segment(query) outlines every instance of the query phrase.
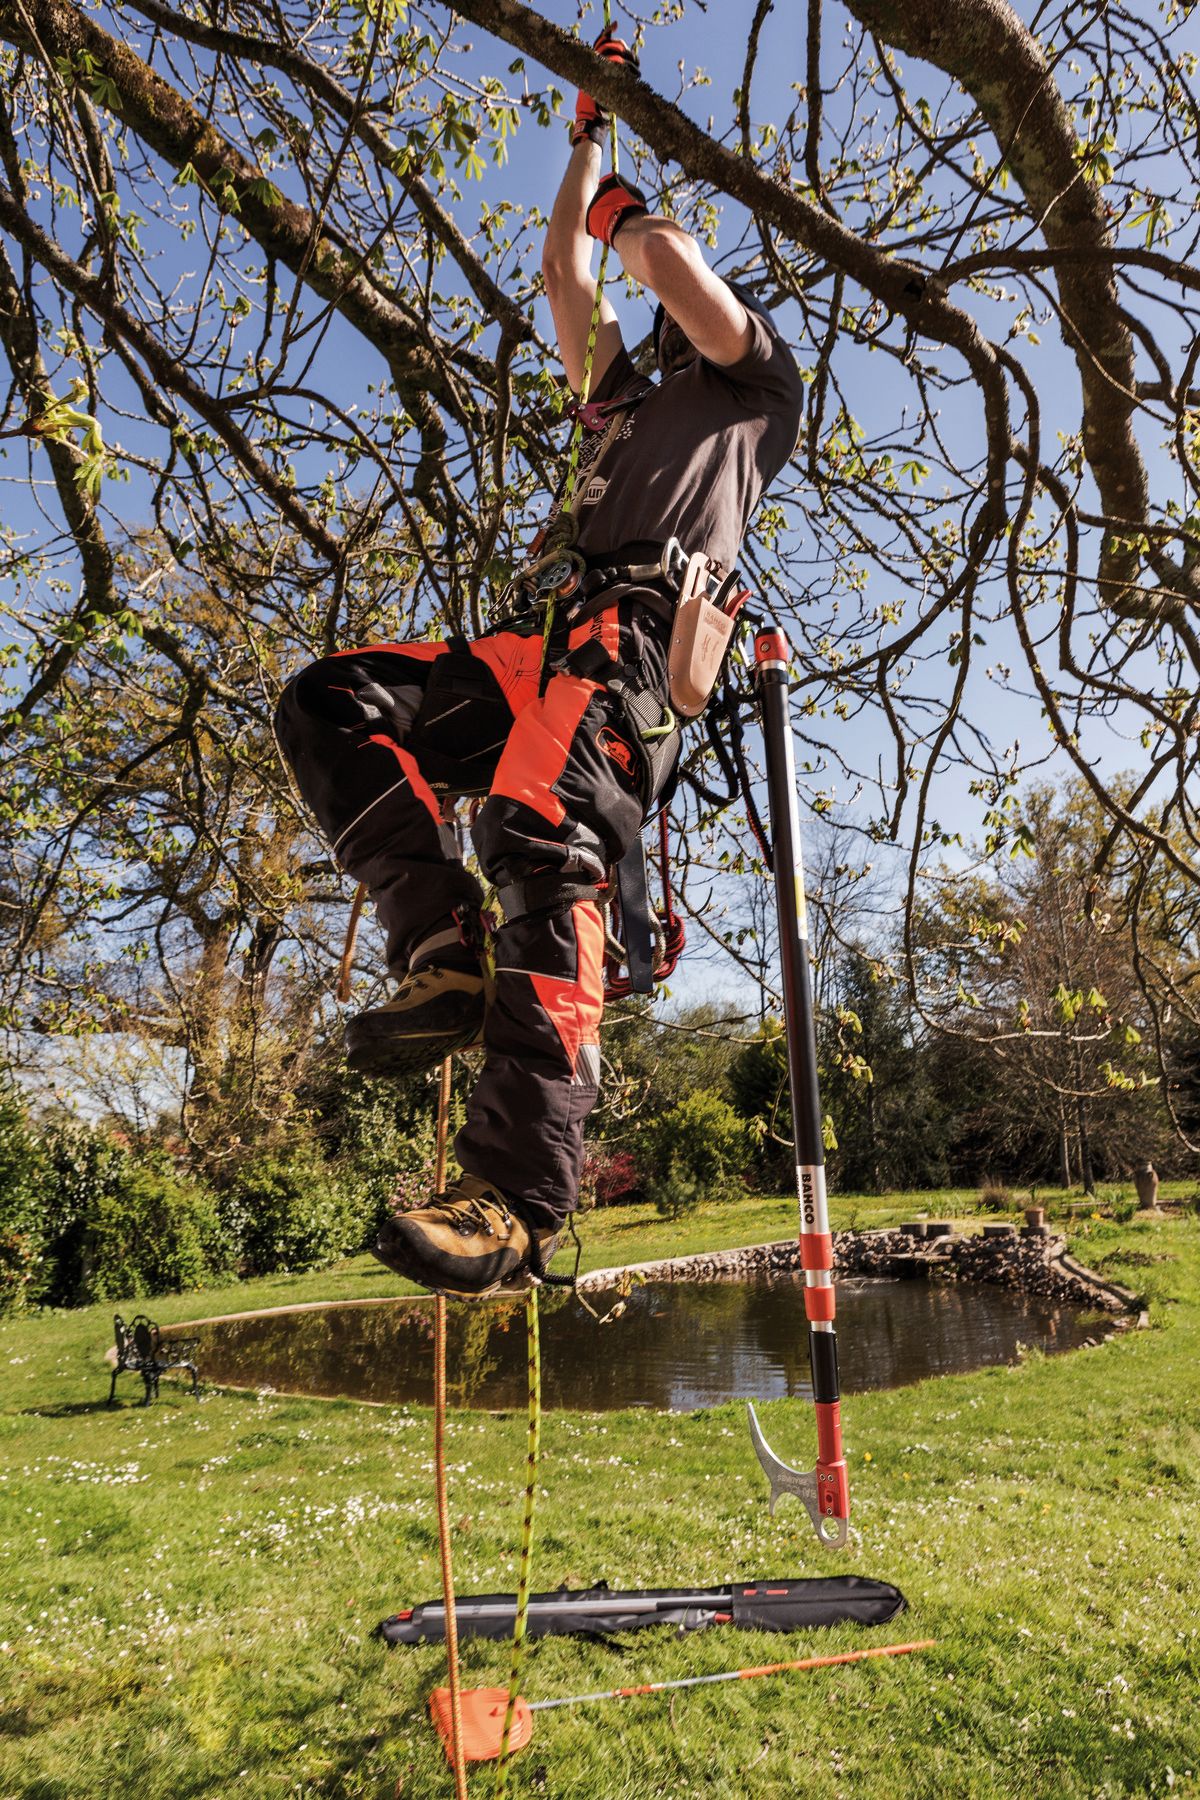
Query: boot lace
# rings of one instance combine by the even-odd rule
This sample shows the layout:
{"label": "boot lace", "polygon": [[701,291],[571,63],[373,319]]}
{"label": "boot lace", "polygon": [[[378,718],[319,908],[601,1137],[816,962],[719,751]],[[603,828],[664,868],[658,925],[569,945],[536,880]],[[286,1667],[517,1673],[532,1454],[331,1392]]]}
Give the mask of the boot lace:
{"label": "boot lace", "polygon": [[436,965],[430,964],[417,971],[410,971],[399,984],[396,999],[402,999],[420,996],[424,991],[436,985],[443,972]]}
{"label": "boot lace", "polygon": [[489,1236],[495,1235],[498,1227],[506,1229],[512,1224],[512,1216],[504,1203],[479,1196],[457,1196],[449,1191],[434,1197],[428,1211],[447,1220],[464,1236],[480,1231]]}

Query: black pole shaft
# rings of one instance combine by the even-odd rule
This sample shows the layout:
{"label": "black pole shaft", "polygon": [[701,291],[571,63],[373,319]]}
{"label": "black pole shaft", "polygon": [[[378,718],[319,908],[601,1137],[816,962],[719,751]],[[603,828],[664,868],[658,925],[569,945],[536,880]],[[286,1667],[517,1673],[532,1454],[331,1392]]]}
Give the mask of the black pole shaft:
{"label": "black pole shaft", "polygon": [[845,1521],[849,1514],[848,1483],[841,1438],[832,1241],[826,1196],[823,1129],[797,792],[789,704],[789,645],[778,627],[759,631],[755,646],[755,662],[764,744],[773,841],[773,862],[799,1207],[799,1239],[818,1439],[817,1502],[821,1516]]}
{"label": "black pole shaft", "polygon": [[797,1169],[799,1174],[802,1229],[817,1230],[816,1195],[805,1192],[805,1173],[824,1169],[824,1142],[818,1078],[815,1020],[788,699],[787,672],[765,667],[759,675],[760,706],[764,736],[772,837],[787,1054]]}

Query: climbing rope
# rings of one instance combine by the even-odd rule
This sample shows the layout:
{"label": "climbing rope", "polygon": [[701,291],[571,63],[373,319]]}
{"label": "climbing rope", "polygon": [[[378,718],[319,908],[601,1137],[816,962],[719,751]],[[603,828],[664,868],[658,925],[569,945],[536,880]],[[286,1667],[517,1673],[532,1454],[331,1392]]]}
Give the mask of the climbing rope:
{"label": "climbing rope", "polygon": [[493,1800],[505,1800],[510,1739],[523,1670],[531,1579],[533,1531],[540,1449],[541,1403],[541,1370],[538,1289],[534,1287],[527,1290],[525,1304],[527,1332],[527,1389],[528,1393],[526,1483],[517,1593],[507,1698]]}
{"label": "climbing rope", "polygon": [[[578,529],[573,506],[579,475],[585,407],[589,398],[610,247],[605,243],[602,248],[594,294],[580,388],[567,451],[567,469],[560,508],[547,530],[543,544],[543,560],[549,560],[556,548],[567,549],[573,544]],[[336,997],[343,1003],[349,998],[354,954],[360,917],[367,894],[366,885],[358,884],[346,933]],[[544,683],[547,674],[550,644],[555,614],[555,593],[552,589],[547,597],[542,636],[541,678]],[[614,113],[609,118],[611,173],[618,173],[619,155],[617,121]],[[603,0],[604,27],[608,32],[612,27],[611,0]]]}
{"label": "climbing rope", "polygon": [[[516,1606],[507,1699],[493,1800],[505,1800],[510,1738],[520,1687],[526,1637],[537,1480],[540,1452],[541,1378],[538,1290],[535,1286],[526,1293],[528,1405],[527,1428],[526,1483]],[[568,465],[559,517],[555,522],[560,541],[573,540],[575,529],[573,506],[578,479],[583,426],[583,409],[589,397],[606,278],[609,245],[602,246],[579,393],[568,449]],[[547,600],[542,639],[542,672],[546,672],[555,611],[555,595],[552,589]],[[619,167],[616,114],[610,115],[611,164],[614,175]],[[604,24],[607,31],[612,25],[610,0],[604,0]]]}
{"label": "climbing rope", "polygon": [[[528,1289],[525,1299],[527,1335],[527,1418],[526,1481],[515,1615],[507,1699],[496,1778],[495,1800],[505,1800],[511,1731],[523,1672],[531,1580],[533,1536],[540,1454],[541,1408],[540,1324],[537,1287]],[[451,1548],[445,1448],[447,1299],[439,1293],[435,1297],[434,1390],[435,1426],[435,1477],[451,1719],[451,1759],[454,1772],[456,1800],[467,1800],[466,1767],[463,1752],[462,1700]],[[439,1192],[444,1185],[446,1170],[451,1067],[450,1058],[441,1067],[434,1181]]]}
{"label": "climbing rope", "polygon": [[[546,533],[545,550],[551,550],[557,545],[567,549],[574,543],[578,528],[573,509],[576,487],[578,482],[585,408],[588,402],[608,264],[609,246],[606,241],[602,246],[580,385],[567,452],[567,470],[559,512]],[[554,622],[556,593],[552,588],[547,597],[543,627],[542,654],[542,672],[544,678],[548,663],[550,640]],[[619,155],[616,113],[609,116],[611,174],[617,174]],[[610,32],[612,27],[611,0],[603,0],[604,32]]]}
{"label": "climbing rope", "polygon": [[347,1004],[352,990],[353,963],[362,911],[368,894],[367,884],[359,882],[356,888],[347,926],[335,995],[339,1004]]}
{"label": "climbing rope", "polygon": [[[452,1727],[451,1741],[456,1800],[467,1800],[467,1785],[464,1755],[456,1611],[452,1564],[445,1452],[447,1303],[444,1294],[435,1295],[434,1393],[435,1439],[435,1479]],[[441,1065],[439,1087],[435,1159],[435,1192],[441,1192],[445,1186],[452,1063],[449,1057]]]}
{"label": "climbing rope", "polygon": [[[515,1613],[507,1697],[494,1792],[495,1800],[505,1800],[511,1737],[525,1659],[541,1429],[541,1368],[538,1287],[532,1286],[525,1295],[527,1342],[527,1415],[526,1479]],[[467,1800],[466,1766],[463,1751],[462,1699],[451,1547],[445,1447],[446,1405],[446,1298],[435,1295],[434,1392],[435,1436],[435,1481],[446,1640],[451,1723],[451,1752],[456,1800]],[[579,476],[584,407],[588,401],[607,270],[608,246],[603,246],[595,290],[579,396],[568,449],[568,465],[559,514],[548,537],[564,545],[573,542],[576,526],[572,509]],[[452,1062],[448,1057],[441,1066],[436,1135],[435,1192],[445,1186]],[[338,999],[348,998],[357,928],[366,891],[360,884],[351,913],[338,985]],[[554,619],[554,593],[547,600],[542,649],[542,669],[545,674]],[[612,172],[617,173],[618,149],[616,116],[610,118]],[[604,28],[611,29],[611,3],[604,0]]]}
{"label": "climbing rope", "polygon": [[[541,1374],[538,1288],[533,1286],[526,1293],[528,1415],[527,1426],[526,1482],[517,1593],[507,1698],[493,1800],[505,1800],[511,1736],[523,1668],[531,1577],[533,1532],[540,1451],[541,1400]],[[589,397],[606,278],[609,246],[602,246],[579,393],[568,449],[568,466],[559,516],[555,522],[561,542],[574,541],[576,529],[573,506],[578,481],[583,427],[583,409]],[[555,594],[552,589],[547,600],[542,639],[542,679],[546,674],[555,612]],[[616,115],[609,120],[612,173],[618,170],[618,139]],[[604,24],[607,32],[612,24],[610,0],[604,0]]]}

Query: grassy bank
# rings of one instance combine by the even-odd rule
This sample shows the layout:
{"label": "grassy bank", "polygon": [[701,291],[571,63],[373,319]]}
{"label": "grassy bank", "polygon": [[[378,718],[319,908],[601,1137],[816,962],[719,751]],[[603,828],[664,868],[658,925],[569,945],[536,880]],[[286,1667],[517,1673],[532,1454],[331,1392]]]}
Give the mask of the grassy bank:
{"label": "grassy bank", "polygon": [[[771,1522],[739,1406],[684,1417],[640,1413],[546,1418],[536,1571],[538,1586],[606,1578],[615,1585],[853,1569],[899,1582],[912,1606],[890,1635],[938,1637],[939,1650],[918,1659],[545,1716],[512,1773],[515,1794],[646,1800],[653,1796],[1026,1796],[1035,1799],[1200,1792],[1197,1500],[1200,1495],[1200,1222],[1191,1214],[1159,1222],[1081,1221],[1078,1254],[1149,1295],[1154,1328],[1084,1352],[853,1399],[845,1413],[858,1536],[848,1557],[822,1551],[790,1501]],[[197,1404],[165,1386],[157,1407],[104,1409],[107,1307],[0,1324],[0,1795],[46,1800],[254,1795],[438,1797],[453,1791],[422,1708],[444,1670],[437,1650],[385,1653],[369,1633],[383,1613],[438,1592],[429,1412],[214,1392]],[[459,1414],[449,1424],[458,1583],[467,1591],[512,1586],[519,1527],[524,1420]],[[760,1641],[721,1629],[687,1641],[660,1632],[633,1639],[624,1655],[565,1640],[536,1648],[528,1676],[534,1698],[869,1642],[851,1630]],[[795,1203],[750,1201],[671,1225],[632,1211],[601,1215],[587,1225],[585,1267],[789,1235]],[[162,1321],[302,1300],[402,1292],[404,1286],[362,1257],[331,1271],[152,1303]],[[883,1224],[921,1210],[963,1215],[973,1195],[838,1202],[836,1223]],[[803,1464],[815,1454],[808,1409],[784,1401],[764,1409],[768,1435]],[[466,1645],[467,1683],[503,1683],[505,1647]]]}

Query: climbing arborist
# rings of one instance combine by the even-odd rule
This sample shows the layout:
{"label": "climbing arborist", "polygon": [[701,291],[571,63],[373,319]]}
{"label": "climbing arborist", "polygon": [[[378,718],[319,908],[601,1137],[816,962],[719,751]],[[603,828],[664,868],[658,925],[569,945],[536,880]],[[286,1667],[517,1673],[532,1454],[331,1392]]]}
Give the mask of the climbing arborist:
{"label": "climbing arborist", "polygon": [[[796,444],[803,387],[793,357],[760,301],[711,272],[694,238],[668,218],[651,215],[639,190],[615,174],[600,178],[606,115],[585,92],[578,96],[570,159],[547,230],[542,267],[563,361],[574,393],[591,380],[574,505],[551,520],[548,540],[517,581],[527,609],[475,639],[360,647],[307,667],[285,687],[276,721],[281,744],[341,868],[367,886],[386,937],[387,966],[400,983],[394,999],[351,1018],[345,1035],[350,1066],[366,1074],[407,1078],[480,1041],[485,1059],[454,1146],[462,1177],[427,1204],[389,1220],[375,1251],[394,1270],[438,1291],[475,1295],[541,1274],[577,1201],[584,1121],[597,1099],[605,928],[598,897],[674,773],[679,731],[668,706],[668,650],[681,570],[701,555],[715,585],[732,575],[744,529],[763,491]],[[636,372],[606,299],[587,366],[596,279],[591,267],[594,242],[609,243],[628,274],[655,295],[656,383]],[[504,916],[493,936],[494,984],[483,974],[480,885],[461,860],[443,801],[462,793],[484,796],[471,830],[478,861]],[[603,33],[595,49],[611,61],[634,63],[620,39]]]}

